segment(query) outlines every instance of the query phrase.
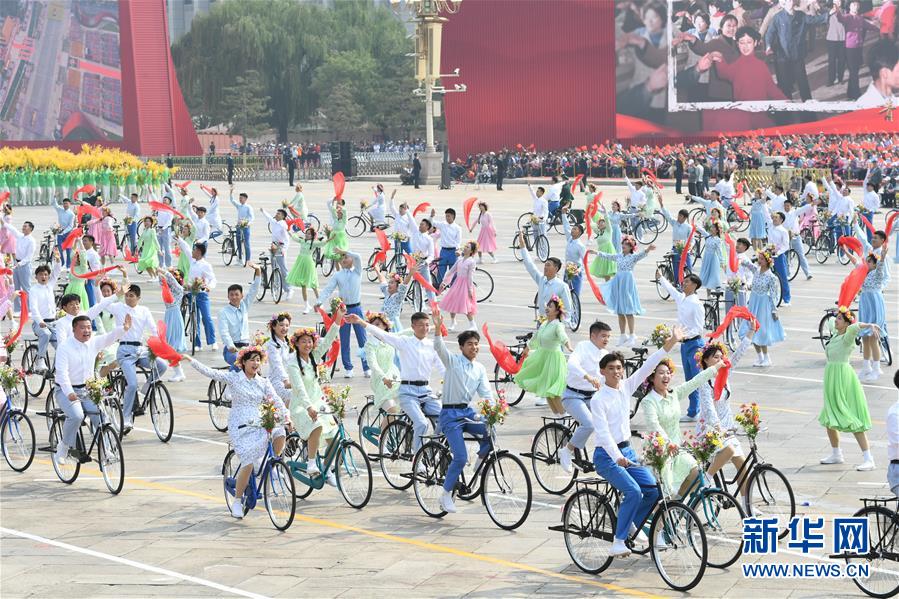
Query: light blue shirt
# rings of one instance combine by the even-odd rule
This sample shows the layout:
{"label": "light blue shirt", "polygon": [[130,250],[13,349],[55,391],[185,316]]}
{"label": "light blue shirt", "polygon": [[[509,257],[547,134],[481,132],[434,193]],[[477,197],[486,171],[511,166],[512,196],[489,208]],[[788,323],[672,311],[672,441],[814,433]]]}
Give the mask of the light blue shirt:
{"label": "light blue shirt", "polygon": [[71,232],[75,225],[75,214],[71,209],[65,210],[54,198],[53,205],[57,213],[58,222],[61,227],[60,234],[65,234]]}
{"label": "light blue shirt", "polygon": [[551,299],[553,295],[557,295],[564,302],[565,314],[564,320],[567,324],[572,304],[569,288],[562,278],[557,274],[555,278],[549,279],[542,273],[537,270],[533,263],[529,253],[526,248],[522,248],[523,262],[529,274],[536,283],[538,288],[537,309],[539,315],[545,315],[545,309],[547,302]]}
{"label": "light blue shirt", "polygon": [[256,293],[261,281],[261,277],[257,276],[245,294],[238,308],[228,304],[219,311],[219,331],[225,347],[234,347],[237,342],[248,343],[250,338],[248,316],[249,308],[255,299]]}
{"label": "light blue shirt", "polygon": [[700,204],[704,207],[706,214],[710,216],[713,208],[718,208],[720,212],[722,217],[725,217],[727,213],[726,209],[719,201],[711,200],[707,200],[701,197],[694,195],[690,197],[696,202]]}
{"label": "light blue shirt", "polygon": [[[865,253],[873,253],[882,259],[885,246],[881,246],[881,250],[875,250],[868,240],[865,233],[856,221],[854,225],[854,233],[856,237],[862,244]],[[888,284],[891,278],[891,271],[890,262],[888,261],[881,260],[884,264],[884,288]]]}
{"label": "light blue shirt", "polygon": [[339,297],[347,304],[357,304],[361,303],[361,293],[362,265],[360,256],[352,252],[346,252],[353,260],[353,265],[352,269],[347,269],[343,268],[332,276],[321,293],[320,300],[322,302],[329,300],[335,289],[339,291]]}
{"label": "light blue shirt", "polygon": [[470,403],[476,396],[492,400],[493,396],[484,366],[478,362],[469,360],[463,355],[450,353],[438,328],[435,332],[434,346],[438,357],[445,367],[443,391],[443,405]]}
{"label": "light blue shirt", "polygon": [[676,218],[672,218],[669,212],[664,208],[662,208],[662,213],[671,226],[672,230],[672,239],[673,243],[679,241],[686,242],[687,239],[691,230],[691,226],[688,220],[683,223],[679,223]]}
{"label": "light blue shirt", "polygon": [[242,204],[230,196],[229,200],[233,206],[237,209],[237,217],[238,221],[244,220],[251,224],[254,219],[253,211],[248,202]]}
{"label": "light blue shirt", "polygon": [[129,198],[126,208],[126,216],[133,219],[136,222],[140,218],[141,208],[138,202],[131,202]]}
{"label": "light blue shirt", "polygon": [[571,225],[568,218],[563,217],[562,220],[567,242],[565,253],[565,261],[574,263],[582,266],[583,260],[586,253],[586,247],[582,241],[583,235],[579,239],[574,239],[571,234]]}

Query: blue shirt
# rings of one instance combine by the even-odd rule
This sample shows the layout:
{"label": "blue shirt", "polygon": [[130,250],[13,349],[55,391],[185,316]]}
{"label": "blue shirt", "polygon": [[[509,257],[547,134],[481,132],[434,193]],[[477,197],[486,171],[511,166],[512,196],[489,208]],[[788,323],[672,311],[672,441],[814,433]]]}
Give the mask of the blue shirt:
{"label": "blue shirt", "polygon": [[75,225],[75,215],[70,208],[67,210],[58,204],[58,203],[54,198],[53,205],[57,213],[58,222],[61,227],[60,234],[65,234],[71,232]]}
{"label": "blue shirt", "polygon": [[247,223],[252,223],[254,219],[253,211],[248,202],[243,204],[239,203],[230,195],[229,200],[233,206],[237,209],[237,217],[238,221],[247,221]]}
{"label": "blue shirt", "polygon": [[536,283],[538,288],[537,309],[539,315],[545,315],[545,310],[547,302],[551,299],[553,295],[557,295],[562,301],[564,305],[565,313],[564,320],[567,324],[572,304],[568,285],[558,275],[552,279],[548,279],[545,275],[537,270],[532,261],[529,253],[526,248],[522,248],[523,262],[529,274]]}
{"label": "blue shirt", "polygon": [[229,303],[219,311],[219,328],[223,343],[225,347],[234,347],[237,342],[246,343],[250,340],[248,313],[249,307],[254,300],[262,277],[257,276],[245,294],[238,308]]}
{"label": "blue shirt", "polygon": [[335,290],[339,290],[339,297],[347,304],[361,304],[361,285],[362,265],[360,256],[352,252],[346,252],[353,260],[353,265],[352,269],[347,269],[343,268],[332,276],[325,287],[321,292],[320,301],[324,302],[328,300]]}
{"label": "blue shirt", "polygon": [[586,248],[584,244],[581,240],[583,236],[579,237],[578,239],[574,239],[571,234],[571,225],[568,218],[563,217],[562,220],[567,242],[565,253],[565,261],[577,264],[582,267],[583,259],[586,253]]}
{"label": "blue shirt", "polygon": [[463,404],[468,404],[477,396],[492,400],[493,396],[484,366],[479,362],[468,360],[464,355],[450,353],[439,330],[435,330],[434,346],[437,354],[445,369],[442,401],[444,405]]}
{"label": "blue shirt", "polygon": [[691,225],[686,219],[684,223],[679,223],[676,218],[672,218],[667,209],[663,208],[662,213],[671,226],[672,228],[672,238],[673,242],[681,241],[686,242],[687,239],[691,230]]}
{"label": "blue shirt", "polygon": [[136,221],[139,219],[140,214],[141,210],[140,206],[138,202],[130,202],[130,199],[126,207],[126,216]]}

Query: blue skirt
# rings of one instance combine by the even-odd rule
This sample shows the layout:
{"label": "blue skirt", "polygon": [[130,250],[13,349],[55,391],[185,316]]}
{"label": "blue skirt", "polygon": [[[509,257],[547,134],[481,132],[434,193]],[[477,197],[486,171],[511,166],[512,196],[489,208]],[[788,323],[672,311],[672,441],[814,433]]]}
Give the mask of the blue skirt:
{"label": "blue skirt", "polygon": [[600,288],[608,309],[612,314],[635,315],[643,314],[645,311],[641,305],[632,271],[619,271],[610,281],[600,284]]}
{"label": "blue skirt", "polygon": [[767,231],[766,222],[763,216],[752,214],[750,217],[749,238],[761,239],[767,237]]}
{"label": "blue skirt", "polygon": [[[874,291],[864,291],[859,295],[858,308],[858,322],[875,324],[879,326],[882,334],[887,334],[885,304],[882,292]],[[870,328],[860,332],[858,336],[866,336],[872,334]]]}
{"label": "blue skirt", "polygon": [[[759,346],[770,346],[785,340],[785,333],[781,321],[772,319],[773,304],[769,295],[752,292],[750,296],[747,307],[759,322],[760,327],[752,339],[752,343]],[[747,334],[749,325],[748,321],[743,321],[739,332],[740,338]]]}
{"label": "blue skirt", "polygon": [[166,342],[170,345],[179,353],[187,351],[188,347],[185,334],[185,325],[178,305],[172,305],[166,307],[164,315],[164,322],[166,326]]}
{"label": "blue skirt", "polygon": [[699,275],[702,281],[702,285],[708,289],[714,289],[723,286],[723,275],[720,263],[720,256],[717,251],[711,251],[706,248],[703,252],[701,268]]}

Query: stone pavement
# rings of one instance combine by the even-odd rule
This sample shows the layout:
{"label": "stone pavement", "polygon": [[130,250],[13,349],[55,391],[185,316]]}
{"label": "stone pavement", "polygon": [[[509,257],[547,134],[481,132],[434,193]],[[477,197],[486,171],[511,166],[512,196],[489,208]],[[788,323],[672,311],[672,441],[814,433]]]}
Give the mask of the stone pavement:
{"label": "stone pavement", "polygon": [[[503,597],[508,596],[671,595],[647,556],[616,561],[600,576],[585,575],[572,564],[560,533],[546,530],[559,522],[565,498],[544,493],[532,478],[534,500],[528,521],[514,533],[495,528],[480,501],[458,502],[460,512],[435,521],[421,512],[411,491],[392,491],[376,469],[371,503],[359,512],[347,506],[336,489],[327,487],[298,502],[296,522],[285,534],[274,530],[262,506],[241,522],[229,517],[222,497],[221,462],[227,450],[227,435],[214,431],[203,403],[208,381],[187,365],[188,381],[168,385],[174,399],[175,435],[168,444],[159,443],[146,416],[138,419],[136,431],[124,441],[127,479],[121,496],[110,496],[92,463],[71,487],[57,481],[47,454],[39,453],[31,469],[19,475],[0,465],[0,594],[4,597],[191,596],[352,597]],[[795,279],[793,306],[780,310],[789,339],[772,350],[773,367],[762,371],[748,367],[751,356],[733,373],[734,403],[759,401],[768,430],[758,438],[762,455],[789,476],[800,512],[830,518],[853,514],[861,505],[858,498],[887,492],[885,414],[896,394],[888,376],[864,386],[875,427],[870,433],[878,469],[861,474],[853,469],[861,456],[851,436],[843,436],[846,465],[821,467],[817,460],[829,449],[825,434],[816,421],[822,400],[823,350],[814,336],[823,310],[831,305],[848,270],[831,260],[823,266],[812,263],[813,280]],[[450,191],[399,189],[397,199],[459,209],[464,199],[474,194],[491,205],[501,245],[498,264],[484,264],[497,283],[493,297],[479,306],[478,323],[489,323],[492,334],[507,342],[532,327],[534,285],[509,250],[516,218],[532,204],[525,189],[516,186],[504,191],[458,187]],[[702,597],[809,597],[860,594],[850,581],[744,580],[738,564],[726,570],[709,569],[692,595]],[[636,320],[638,335],[645,337],[656,323],[672,321],[674,305],[658,299],[652,281],[655,262],[670,244],[670,230],[661,234],[658,249],[637,266],[636,277],[646,314]],[[501,445],[515,453],[526,452],[547,408],[537,408],[529,395],[516,407],[499,431]],[[241,184],[237,190],[249,192],[251,205],[271,211],[293,194],[286,183]],[[294,315],[294,325],[315,323],[315,317],[302,315],[298,296],[275,307],[269,298],[251,307],[251,327],[263,328],[270,314],[288,308]],[[224,267],[218,254],[209,251],[220,284],[212,300],[215,313],[223,304],[228,283],[248,283],[252,273],[236,266]],[[584,324],[571,343],[585,339],[589,322],[598,317],[615,326],[615,321],[584,287]],[[326,182],[305,185],[311,207],[321,218],[332,188]],[[46,226],[55,217],[50,208],[17,208],[13,219],[16,224],[27,218]],[[371,197],[368,183],[349,183],[346,194],[350,214],[356,214],[359,199]],[[899,346],[895,333],[897,300],[895,276],[886,294],[893,348]],[[162,305],[155,285],[149,284],[143,300],[161,319]],[[268,245],[265,224],[258,215],[252,242],[257,252]],[[377,286],[364,284],[364,307],[375,310],[380,304]],[[368,383],[360,377],[353,381],[352,403],[360,406]],[[370,235],[350,242],[366,257],[376,243]],[[781,561],[819,562],[824,551],[812,551],[813,556],[780,555]],[[33,417],[39,445],[46,444],[47,432],[43,419]],[[550,232],[553,255],[562,253],[565,238]],[[221,355],[203,351],[197,356],[207,364],[221,364]],[[625,189],[606,188],[605,202],[625,196]],[[492,372],[493,360],[484,344],[479,357]],[[225,203],[221,209],[225,221],[235,221],[233,208]],[[664,195],[674,209],[680,202],[667,187]],[[348,430],[355,435],[355,418],[347,417]],[[773,560],[743,557],[743,562]]]}

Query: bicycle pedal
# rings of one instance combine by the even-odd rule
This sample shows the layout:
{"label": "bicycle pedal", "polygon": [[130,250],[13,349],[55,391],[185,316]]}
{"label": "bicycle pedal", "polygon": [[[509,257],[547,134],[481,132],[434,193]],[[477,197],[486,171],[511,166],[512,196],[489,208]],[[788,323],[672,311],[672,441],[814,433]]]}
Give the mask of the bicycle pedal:
{"label": "bicycle pedal", "polygon": [[74,449],[69,449],[69,457],[76,459],[81,464],[87,463],[93,461],[90,455],[82,451]]}

